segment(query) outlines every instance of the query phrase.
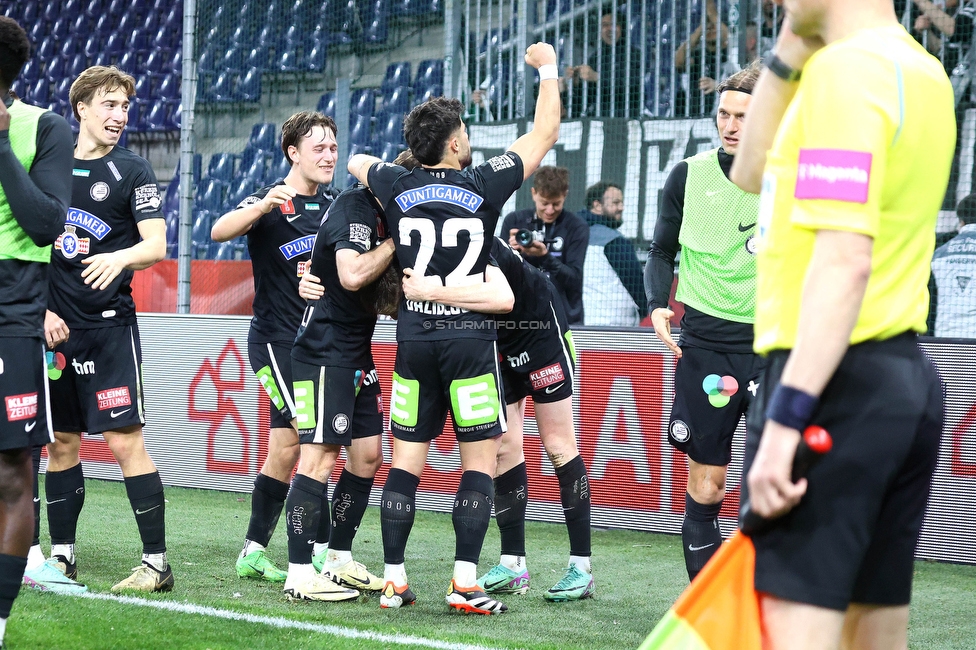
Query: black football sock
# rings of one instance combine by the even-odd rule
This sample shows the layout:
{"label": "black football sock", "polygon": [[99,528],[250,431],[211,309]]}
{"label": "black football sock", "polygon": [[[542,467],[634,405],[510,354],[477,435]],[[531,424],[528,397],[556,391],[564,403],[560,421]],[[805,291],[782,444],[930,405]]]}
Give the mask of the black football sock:
{"label": "black football sock", "polygon": [[383,491],[381,505],[381,526],[384,549],[384,563],[389,564],[403,564],[406,544],[414,522],[416,493],[420,478],[398,468],[392,468],[389,473]]}
{"label": "black football sock", "polygon": [[320,497],[320,517],[318,521],[315,542],[318,544],[327,544],[328,546],[332,532],[332,525],[329,500],[329,488],[327,482],[322,484],[323,488]]}
{"label": "black football sock", "polygon": [[355,475],[344,468],[336,485],[332,505],[332,529],[329,545],[330,550],[343,551],[350,551],[352,543],[367,508],[370,493],[373,483],[373,478],[363,478]]}
{"label": "black football sock", "polygon": [[32,546],[39,546],[40,542],[40,509],[39,486],[39,469],[41,457],[42,447],[34,446],[31,451],[32,458],[33,484],[33,505],[35,522],[32,542]]}
{"label": "black football sock", "polygon": [[581,456],[578,455],[567,463],[555,469],[560,488],[560,496],[570,542],[570,556],[589,557],[591,553],[591,506],[589,482],[586,468]]}
{"label": "black football sock", "polygon": [[0,618],[8,618],[14,601],[19,593],[28,558],[4,554],[0,554]]}
{"label": "black football sock", "polygon": [[456,546],[455,561],[471,562],[477,566],[490,519],[494,490],[492,478],[486,473],[466,470],[462,475],[455,501],[452,518],[456,537]]}
{"label": "black football sock", "polygon": [[500,534],[501,550],[501,555],[525,556],[525,520],[527,501],[527,476],[526,463],[522,463],[501,475],[494,480],[495,497],[494,504],[495,515]]}
{"label": "black football sock", "polygon": [[251,514],[247,532],[246,539],[267,547],[277,524],[289,490],[289,484],[260,473],[255,477],[251,506]]}
{"label": "black football sock", "polygon": [[701,504],[695,501],[690,495],[686,493],[686,510],[682,525],[682,543],[687,571],[690,581],[694,579],[712,556],[720,547],[722,543],[722,537],[718,522],[718,515],[722,506],[722,500],[715,504]]}
{"label": "black football sock", "polygon": [[306,565],[311,564],[313,548],[322,515],[322,496],[326,485],[307,476],[295,474],[285,503],[286,521],[288,536],[288,549],[289,563]]}
{"label": "black football sock", "polygon": [[[63,471],[50,471],[46,472],[45,489],[48,521],[52,544],[75,544],[77,524],[85,499],[84,477],[81,463]],[[126,484],[128,488],[128,478]]]}
{"label": "black football sock", "polygon": [[143,546],[143,555],[153,555],[165,553],[166,549],[165,536],[165,505],[163,487],[158,471],[148,474],[124,478],[128,498],[135,516]]}

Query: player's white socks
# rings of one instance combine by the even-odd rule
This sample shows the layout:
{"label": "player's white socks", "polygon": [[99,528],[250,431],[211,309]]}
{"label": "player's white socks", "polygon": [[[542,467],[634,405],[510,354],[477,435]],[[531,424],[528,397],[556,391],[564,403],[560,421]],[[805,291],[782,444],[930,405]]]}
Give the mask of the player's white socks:
{"label": "player's white socks", "polygon": [[240,556],[242,558],[256,551],[262,551],[266,550],[266,547],[258,543],[248,539],[246,539],[242,550]]}
{"label": "player's white socks", "polygon": [[2,643],[5,634],[5,630],[7,619],[5,618],[0,618],[0,643]]}
{"label": "player's white socks", "polygon": [[168,567],[168,563],[165,552],[161,553],[148,554],[144,553],[142,557],[142,561],[150,566],[151,566],[161,573]]}
{"label": "player's white socks", "polygon": [[299,579],[303,579],[311,577],[316,573],[312,564],[301,564],[289,563],[287,571],[289,580],[289,584],[292,580]]}
{"label": "player's white socks", "polygon": [[500,564],[506,568],[516,573],[520,573],[524,571],[526,567],[526,563],[525,556],[507,555],[500,555]]}
{"label": "player's white socks", "polygon": [[325,566],[331,569],[338,568],[352,561],[352,556],[351,551],[338,551],[329,549],[327,554]]}
{"label": "player's white socks", "polygon": [[[317,556],[324,552],[328,551],[329,546],[328,543],[323,543],[315,542],[313,545],[313,557]],[[323,516],[329,516],[327,512],[323,512]]]}
{"label": "player's white socks", "polygon": [[571,555],[569,561],[569,566],[576,565],[578,568],[586,573],[592,573],[590,559],[591,558],[587,557],[575,556]]}
{"label": "player's white socks", "polygon": [[29,550],[26,569],[30,570],[38,567],[44,563],[46,559],[40,545],[32,545]]}
{"label": "player's white socks", "polygon": [[407,579],[405,571],[405,565],[401,563],[402,564],[384,564],[384,581],[391,581],[396,587],[407,585]]}
{"label": "player's white socks", "polygon": [[[53,544],[51,548],[51,555],[52,557],[60,555],[66,559],[70,564],[75,562],[75,544]],[[28,562],[30,562],[30,558],[28,558]]]}
{"label": "player's white socks", "polygon": [[454,570],[454,581],[457,586],[462,587],[470,587],[475,585],[477,581],[477,564],[465,561],[455,561]]}

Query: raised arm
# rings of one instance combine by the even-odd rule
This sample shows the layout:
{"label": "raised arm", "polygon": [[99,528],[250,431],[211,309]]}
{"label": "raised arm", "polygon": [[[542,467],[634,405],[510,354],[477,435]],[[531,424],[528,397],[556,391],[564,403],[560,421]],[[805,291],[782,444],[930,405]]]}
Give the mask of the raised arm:
{"label": "raised arm", "polygon": [[519,155],[522,161],[524,174],[523,178],[528,179],[540,165],[543,159],[558,139],[561,108],[555,50],[551,45],[541,42],[530,45],[526,51],[525,62],[540,72],[540,87],[537,100],[532,130],[520,137],[508,149]]}
{"label": "raised arm", "polygon": [[350,159],[347,165],[347,171],[351,174],[360,182],[367,187],[369,187],[368,180],[368,172],[374,165],[383,161],[379,158],[365,154],[355,154]]}
{"label": "raised arm", "polygon": [[261,217],[297,195],[297,191],[289,186],[282,184],[271,189],[265,197],[255,203],[237,208],[221,216],[212,226],[211,237],[215,242],[224,242],[246,234]]}
{"label": "raised arm", "polygon": [[435,302],[483,313],[509,313],[514,305],[514,295],[508,282],[501,270],[493,266],[488,266],[486,272],[486,281],[482,283],[445,287],[438,276],[419,276],[410,268],[404,269],[404,277],[402,283],[404,297],[410,300]]}

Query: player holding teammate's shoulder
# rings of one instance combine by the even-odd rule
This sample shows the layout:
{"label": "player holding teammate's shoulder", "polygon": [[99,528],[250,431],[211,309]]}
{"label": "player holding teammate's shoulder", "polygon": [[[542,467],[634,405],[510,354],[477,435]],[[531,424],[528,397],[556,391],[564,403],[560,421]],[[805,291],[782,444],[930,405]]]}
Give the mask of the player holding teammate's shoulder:
{"label": "player holding teammate's shoulder", "polygon": [[[927,284],[937,217],[947,185],[955,140],[953,91],[942,66],[900,26],[890,0],[795,0],[785,2],[787,18],[775,51],[757,85],[749,125],[732,169],[732,180],[748,191],[761,192],[754,348],[769,358],[755,406],[748,416],[745,469],[752,508],[763,517],[791,514],[753,538],[756,551],[755,587],[761,594],[764,639],[771,648],[838,648],[842,637],[857,647],[906,648],[914,553],[937,458],[943,418],[941,383],[935,369],[916,344],[916,334],[925,331],[928,306]],[[790,481],[790,467],[802,431],[810,423],[829,429],[834,447],[803,481]]]}
{"label": "player holding teammate's shoulder", "polygon": [[[404,570],[404,551],[413,521],[416,491],[430,441],[442,431],[448,407],[452,414],[464,469],[453,514],[457,536],[454,576],[446,599],[452,609],[492,615],[508,610],[502,603],[489,598],[476,583],[478,561],[490,517],[497,449],[505,424],[494,330],[484,315],[432,302],[402,300],[399,311],[391,417],[394,445],[392,467],[384,488],[381,511],[386,567],[382,607],[398,607],[413,601]],[[559,135],[559,103],[555,52],[550,45],[539,43],[527,47],[525,62],[540,70],[540,86],[533,129],[515,142],[506,152],[469,171],[471,149],[461,116],[464,106],[458,101],[439,97],[414,108],[404,121],[404,136],[421,167],[410,171],[361,154],[351,157],[347,169],[371,190],[385,210],[401,268],[411,268],[418,276],[437,276],[442,284],[456,286],[483,282],[500,209],[515,190],[536,169]]]}
{"label": "player holding teammate's shoulder", "polygon": [[92,66],[73,82],[68,96],[80,127],[74,158],[72,201],[64,231],[55,242],[48,285],[49,307],[48,339],[54,340],[60,317],[71,331],[71,337],[57,349],[66,362],[51,386],[56,442],[50,446],[46,487],[53,560],[71,578],[77,573],[74,549],[76,528],[84,497],[83,476],[79,455],[81,432],[102,435],[120,466],[143,544],[142,565],[112,590],[167,591],[173,589],[173,575],[166,558],[163,487],[158,472],[146,449],[142,431],[145,422],[141,348],[130,284],[134,271],[149,267],[166,256],[165,224],[155,175],[147,161],[117,144],[127,124],[130,97],[135,93],[134,78],[114,67]]}

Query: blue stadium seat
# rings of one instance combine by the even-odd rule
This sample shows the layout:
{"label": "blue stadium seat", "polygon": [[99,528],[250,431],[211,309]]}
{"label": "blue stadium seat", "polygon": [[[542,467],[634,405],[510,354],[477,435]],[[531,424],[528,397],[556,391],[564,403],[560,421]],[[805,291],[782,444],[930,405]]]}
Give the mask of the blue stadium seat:
{"label": "blue stadium seat", "polygon": [[[286,9],[287,13],[291,18],[293,24],[299,27],[300,33],[307,33],[314,30],[317,6],[317,2],[313,0],[295,0],[291,4],[290,8]],[[288,3],[284,4],[287,8]]]}
{"label": "blue stadium seat", "polygon": [[146,33],[152,34],[150,41],[150,48],[154,50],[159,50],[170,51],[181,45],[182,37],[182,33],[165,26],[162,26],[151,30],[146,30]]}
{"label": "blue stadium seat", "polygon": [[29,102],[38,105],[45,105],[49,102],[50,96],[50,82],[45,78],[41,76],[33,85],[28,92],[26,98]]}
{"label": "blue stadium seat", "polygon": [[353,115],[351,119],[351,124],[349,134],[349,139],[350,147],[360,145],[364,149],[370,145],[371,137],[371,117],[366,115]]}
{"label": "blue stadium seat", "polygon": [[[38,20],[39,12],[39,8],[38,3],[28,0],[23,3],[19,17],[15,17],[22,26],[35,24]],[[15,12],[19,3],[10,4],[5,12],[8,17],[14,17],[10,15],[6,11]]]}
{"label": "blue stadium seat", "polygon": [[182,102],[178,100],[171,100],[176,103],[172,110],[168,113],[166,125],[168,131],[178,131],[181,129],[182,111]]}
{"label": "blue stadium seat", "polygon": [[169,102],[161,100],[157,100],[149,103],[149,107],[144,119],[146,130],[152,132],[163,132],[171,130],[168,120],[168,112],[172,110],[172,106]]}
{"label": "blue stadium seat", "polygon": [[29,40],[33,43],[39,43],[47,34],[46,23],[42,19],[28,27],[24,27],[25,31],[27,31]]}
{"label": "blue stadium seat", "polygon": [[316,110],[334,119],[336,112],[335,97],[333,92],[326,92],[321,95],[317,103]]}
{"label": "blue stadium seat", "polygon": [[256,45],[268,49],[272,49],[278,46],[279,42],[279,34],[277,26],[277,22],[273,24],[266,24],[260,31],[256,40]]}
{"label": "blue stadium seat", "polygon": [[303,68],[303,58],[295,46],[283,46],[283,48],[277,56],[274,66],[275,70],[282,73],[295,73],[300,72]]}
{"label": "blue stadium seat", "polygon": [[40,66],[41,67],[40,61],[36,57],[32,57],[23,67],[19,76],[19,79],[24,80],[26,84],[27,82],[32,83],[38,79],[41,74]]}
{"label": "blue stadium seat", "polygon": [[225,182],[214,179],[201,179],[201,183],[197,185],[197,194],[195,198],[194,205],[194,209],[218,211],[222,208],[226,194],[227,186]]}
{"label": "blue stadium seat", "polygon": [[387,91],[381,98],[380,111],[388,113],[407,113],[410,107],[409,97],[411,89],[407,86],[400,86]]}
{"label": "blue stadium seat", "polygon": [[399,154],[407,148],[406,145],[391,142],[387,142],[383,144],[377,157],[381,158],[384,162],[388,162],[392,163]]}
{"label": "blue stadium seat", "polygon": [[241,153],[239,159],[238,169],[245,170],[251,166],[255,158],[268,155],[268,152],[262,150],[249,143],[247,143]]}
{"label": "blue stadium seat", "polygon": [[127,117],[127,123],[126,130],[133,133],[142,133],[146,131],[145,123],[142,119],[142,114],[145,109],[145,102],[138,100],[130,102]]}
{"label": "blue stadium seat", "polygon": [[141,29],[137,28],[132,30],[127,39],[126,43],[130,51],[141,52],[148,51],[150,43],[149,36]]}
{"label": "blue stadium seat", "polygon": [[50,86],[50,97],[52,101],[56,100],[67,104],[68,100],[70,87],[73,80],[69,77],[62,77]]}
{"label": "blue stadium seat", "polygon": [[127,0],[108,0],[107,5],[104,10],[107,14],[113,15],[117,17],[126,12],[130,6],[130,2]]}
{"label": "blue stadium seat", "polygon": [[370,2],[364,4],[367,13],[362,17],[363,31],[363,41],[368,45],[381,45],[386,43],[388,36],[388,29],[390,10],[390,0],[370,0]]}
{"label": "blue stadium seat", "polygon": [[68,38],[76,34],[86,34],[91,33],[94,20],[86,14],[82,13],[73,17]]}
{"label": "blue stadium seat", "polygon": [[179,75],[170,73],[162,76],[156,91],[157,97],[165,99],[180,99],[180,85],[181,79]]}
{"label": "blue stadium seat", "polygon": [[258,123],[253,125],[247,144],[255,149],[269,152],[274,151],[277,147],[277,140],[275,128],[275,123]]}
{"label": "blue stadium seat", "polygon": [[84,71],[88,66],[88,62],[86,58],[83,54],[79,53],[73,56],[66,64],[65,69],[65,74],[74,79]]}
{"label": "blue stadium seat", "polygon": [[163,194],[163,199],[162,210],[167,219],[174,215],[178,215],[179,209],[179,163],[178,163],[172,180],[166,188]]}
{"label": "blue stadium seat", "polygon": [[[121,57],[121,53],[103,53],[98,54],[94,59],[91,59],[91,64],[94,65],[104,66],[115,65]],[[86,61],[86,65],[81,69],[84,70],[87,66],[88,58],[82,53],[80,56]]]}
{"label": "blue stadium seat", "polygon": [[182,48],[178,48],[171,53],[170,71],[176,74],[182,75],[182,65],[183,59],[182,52]]}
{"label": "blue stadium seat", "polygon": [[132,31],[140,27],[140,21],[138,17],[134,12],[130,10],[123,14],[118,20],[115,27],[115,32],[126,34],[131,34]]}
{"label": "blue stadium seat", "polygon": [[240,101],[235,88],[235,82],[236,74],[229,72],[220,72],[216,76],[211,87],[209,89],[208,95],[212,101],[223,103]]}
{"label": "blue stadium seat", "polygon": [[216,70],[215,53],[210,49],[206,47],[198,54],[197,68],[199,74],[213,74]]}
{"label": "blue stadium seat", "polygon": [[191,234],[191,242],[192,248],[191,255],[193,259],[208,259],[210,256],[210,250],[212,242],[209,234],[213,224],[214,218],[209,210],[201,209],[194,206],[193,224]]}
{"label": "blue stadium seat", "polygon": [[236,243],[236,240],[231,240],[226,242],[220,243],[217,247],[216,251],[213,256],[213,259],[223,261],[240,259],[240,244]]}
{"label": "blue stadium seat", "polygon": [[245,62],[250,51],[243,48],[232,47],[226,50],[220,61],[219,70],[223,72],[239,73],[243,72],[245,66]]}
{"label": "blue stadium seat", "polygon": [[255,184],[262,184],[268,171],[267,157],[263,155],[260,156],[256,156],[248,168],[244,169],[242,168],[244,178],[251,180]]}
{"label": "blue stadium seat", "polygon": [[87,33],[91,30],[87,28],[77,30],[72,34],[61,41],[59,51],[61,57],[70,59],[72,57],[77,53],[81,51],[83,44],[80,37],[75,35],[78,33]]}
{"label": "blue stadium seat", "polygon": [[108,38],[103,41],[98,35],[94,35],[87,40],[83,48],[83,53],[91,59],[101,53],[114,54],[121,55],[126,49],[125,39],[120,33],[112,33]]}
{"label": "blue stadium seat", "polygon": [[155,99],[154,90],[150,76],[146,74],[136,74],[135,91],[136,96],[142,99]]}
{"label": "blue stadium seat", "polygon": [[48,58],[37,56],[41,60],[46,61],[47,65],[44,72],[46,77],[50,80],[57,81],[65,76],[65,68],[66,64],[65,59],[58,56]]}
{"label": "blue stadium seat", "polygon": [[224,181],[229,183],[233,182],[236,157],[233,153],[216,153],[210,158],[207,171],[208,177]]}
{"label": "blue stadium seat", "polygon": [[48,2],[47,4],[40,7],[40,16],[44,22],[50,24],[57,20],[61,11],[60,3],[56,2]]}
{"label": "blue stadium seat", "polygon": [[65,0],[61,6],[62,10],[62,15],[71,14],[76,14],[82,11],[83,8],[81,0]]}
{"label": "blue stadium seat", "polygon": [[388,113],[378,117],[375,127],[374,145],[374,149],[382,148],[382,143],[391,143],[398,144],[405,143],[403,135],[403,128],[404,112],[398,113]]}
{"label": "blue stadium seat", "polygon": [[89,0],[84,3],[84,13],[93,19],[103,14],[103,0]]}
{"label": "blue stadium seat", "polygon": [[257,46],[251,49],[246,59],[245,64],[247,68],[255,68],[262,71],[268,69],[270,66],[269,48],[258,44]]}
{"label": "blue stadium seat", "polygon": [[144,72],[151,75],[156,79],[170,72],[170,57],[167,52],[155,49],[148,54],[142,66]]}
{"label": "blue stadium seat", "polygon": [[351,91],[350,110],[351,115],[361,115],[370,117],[375,113],[376,100],[375,89],[371,88],[364,88]]}
{"label": "blue stadium seat", "polygon": [[443,95],[443,87],[439,84],[434,84],[420,90],[420,92],[415,95],[415,105],[418,105],[427,101],[433,98],[439,97]]}
{"label": "blue stadium seat", "polygon": [[291,171],[291,164],[289,160],[282,155],[277,158],[271,171],[274,172],[271,174],[276,181],[279,178],[284,178]]}
{"label": "blue stadium seat", "polygon": [[388,92],[399,86],[411,86],[411,65],[409,61],[403,61],[401,62],[395,62],[388,65],[381,86],[382,92]]}
{"label": "blue stadium seat", "polygon": [[314,40],[311,47],[307,52],[303,66],[306,71],[317,73],[324,73],[326,69],[327,55],[327,42],[324,40]]}
{"label": "blue stadium seat", "polygon": [[330,32],[330,45],[348,45],[357,41],[360,35],[361,27],[356,0],[336,0],[334,4],[337,14],[337,18],[333,24],[329,26]]}
{"label": "blue stadium seat", "polygon": [[38,47],[35,55],[43,61],[48,61],[59,53],[59,39],[51,35],[43,37]]}
{"label": "blue stadium seat", "polygon": [[256,189],[250,178],[245,177],[233,181],[228,192],[227,199],[227,204],[235,208],[248,196]]}
{"label": "blue stadium seat", "polygon": [[418,66],[417,73],[414,83],[415,94],[421,94],[423,90],[435,84],[443,85],[443,59],[429,59],[420,62]]}
{"label": "blue stadium seat", "polygon": [[94,34],[99,35],[103,38],[112,33],[113,33],[115,26],[115,18],[108,14],[101,14],[94,18],[95,22],[93,30]]}
{"label": "blue stadium seat", "polygon": [[394,0],[391,7],[391,11],[396,15],[401,16],[423,16],[433,14],[441,13],[443,8],[440,0]]}
{"label": "blue stadium seat", "polygon": [[242,78],[238,79],[237,94],[239,101],[250,102],[256,102],[260,100],[261,94],[261,71],[255,67],[247,71]]}

